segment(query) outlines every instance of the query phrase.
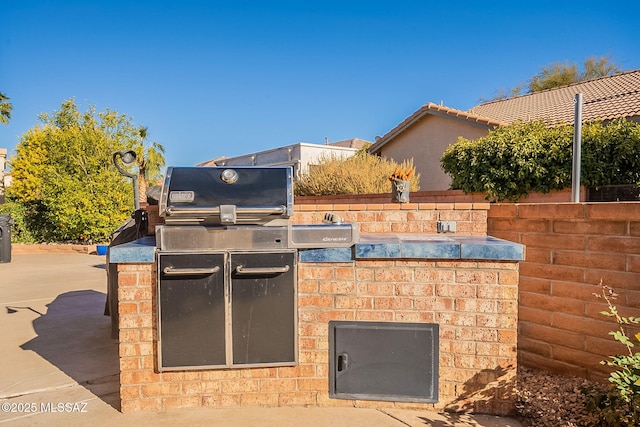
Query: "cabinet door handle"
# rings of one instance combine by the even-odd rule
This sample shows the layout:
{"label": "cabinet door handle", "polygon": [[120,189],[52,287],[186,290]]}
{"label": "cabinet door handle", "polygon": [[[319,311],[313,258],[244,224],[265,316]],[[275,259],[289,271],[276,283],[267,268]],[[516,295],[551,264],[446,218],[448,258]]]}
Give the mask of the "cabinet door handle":
{"label": "cabinet door handle", "polygon": [[339,372],[344,371],[348,368],[348,355],[347,353],[343,353],[339,355],[338,354],[337,363],[337,369]]}
{"label": "cabinet door handle", "polygon": [[236,266],[236,273],[240,275],[246,275],[269,274],[287,273],[290,269],[290,265],[286,265],[282,267],[248,268],[241,265]]}
{"label": "cabinet door handle", "polygon": [[220,267],[218,266],[211,268],[177,268],[169,266],[164,268],[163,271],[164,274],[169,276],[182,275],[207,275],[216,273],[220,271]]}

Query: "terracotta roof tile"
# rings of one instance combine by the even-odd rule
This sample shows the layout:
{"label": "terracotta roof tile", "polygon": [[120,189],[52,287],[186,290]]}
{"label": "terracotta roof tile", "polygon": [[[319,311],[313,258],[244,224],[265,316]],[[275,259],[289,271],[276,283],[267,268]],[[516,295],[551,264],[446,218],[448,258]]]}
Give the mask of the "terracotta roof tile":
{"label": "terracotta roof tile", "polygon": [[640,70],[634,70],[583,82],[576,83],[562,87],[502,100],[485,103],[468,110],[468,113],[492,118],[501,122],[510,123],[517,120],[544,120],[550,123],[572,123],[574,116],[574,98],[577,93],[583,93],[583,104],[582,115],[583,121],[606,120],[615,118],[640,116]]}

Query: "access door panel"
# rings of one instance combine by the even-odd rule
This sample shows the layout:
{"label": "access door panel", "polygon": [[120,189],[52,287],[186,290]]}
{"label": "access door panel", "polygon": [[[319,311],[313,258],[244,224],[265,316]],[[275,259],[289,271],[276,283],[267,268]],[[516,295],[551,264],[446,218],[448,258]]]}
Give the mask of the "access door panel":
{"label": "access door panel", "polygon": [[233,344],[233,365],[272,364],[290,365],[296,362],[297,349],[296,342],[297,319],[296,312],[296,252],[267,252],[231,253],[231,308]]}
{"label": "access door panel", "polygon": [[164,254],[159,256],[159,311],[160,367],[165,368],[197,367],[225,365],[225,306],[224,273],[225,253],[208,253],[206,254]]}

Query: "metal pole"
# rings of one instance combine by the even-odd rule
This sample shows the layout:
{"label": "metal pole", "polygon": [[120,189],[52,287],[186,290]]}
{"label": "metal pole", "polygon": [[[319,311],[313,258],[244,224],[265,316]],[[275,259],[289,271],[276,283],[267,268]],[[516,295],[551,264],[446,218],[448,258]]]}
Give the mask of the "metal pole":
{"label": "metal pole", "polygon": [[138,177],[139,176],[135,175],[132,178],[133,183],[134,199],[134,206],[135,210],[139,210],[140,208],[139,194],[138,181]]}
{"label": "metal pole", "polygon": [[580,188],[581,150],[582,120],[582,92],[575,95],[574,101],[575,105],[574,118],[574,128],[573,151],[572,178],[572,203],[580,203]]}

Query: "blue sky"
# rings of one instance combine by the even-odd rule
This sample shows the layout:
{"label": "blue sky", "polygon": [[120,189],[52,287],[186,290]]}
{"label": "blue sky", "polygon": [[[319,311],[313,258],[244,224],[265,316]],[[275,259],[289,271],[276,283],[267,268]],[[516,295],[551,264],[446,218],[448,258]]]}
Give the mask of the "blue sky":
{"label": "blue sky", "polygon": [[383,135],[424,104],[430,101],[465,111],[501,89],[514,87],[540,71],[541,67],[556,62],[582,63],[588,56],[607,56],[624,70],[640,69],[640,35],[635,2],[520,1],[450,2],[397,0],[391,1],[279,1],[177,1],[0,0],[0,91],[11,98],[14,114],[8,126],[0,126],[0,146],[12,152],[21,134],[37,124],[38,113],[56,111],[64,100],[74,98],[82,110],[93,104],[99,112],[107,108],[131,116],[134,123],[149,127],[150,139],[165,145],[168,165],[191,165],[220,156],[234,156],[301,142],[321,143],[357,137],[373,141],[376,135]]}

